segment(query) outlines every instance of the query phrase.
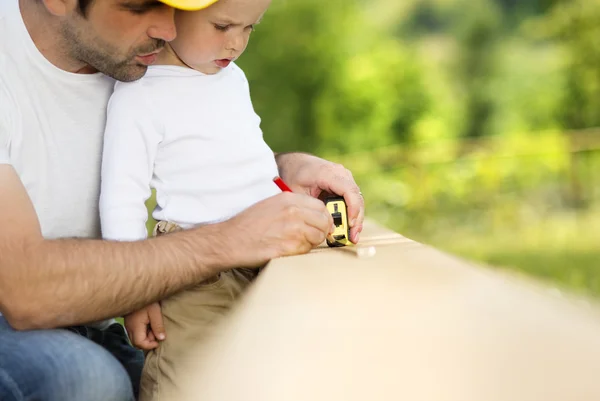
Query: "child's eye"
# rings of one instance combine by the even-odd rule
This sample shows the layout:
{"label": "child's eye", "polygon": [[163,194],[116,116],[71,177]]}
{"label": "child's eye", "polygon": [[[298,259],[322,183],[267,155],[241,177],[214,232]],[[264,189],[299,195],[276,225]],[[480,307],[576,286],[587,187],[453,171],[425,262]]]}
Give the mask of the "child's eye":
{"label": "child's eye", "polygon": [[219,31],[223,31],[223,32],[228,30],[229,29],[229,25],[224,25],[214,24],[215,29],[217,29]]}

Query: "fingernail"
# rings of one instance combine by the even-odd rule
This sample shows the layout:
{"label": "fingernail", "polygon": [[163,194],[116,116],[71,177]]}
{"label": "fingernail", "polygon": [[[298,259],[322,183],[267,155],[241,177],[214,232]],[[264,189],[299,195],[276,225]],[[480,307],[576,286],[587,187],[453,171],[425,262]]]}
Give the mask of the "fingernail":
{"label": "fingernail", "polygon": [[164,340],[165,339],[165,335],[162,333],[161,332],[158,336],[159,341],[160,340]]}
{"label": "fingernail", "polygon": [[335,232],[336,226],[332,224],[331,229],[330,227],[330,232],[328,233],[332,234],[331,233]]}

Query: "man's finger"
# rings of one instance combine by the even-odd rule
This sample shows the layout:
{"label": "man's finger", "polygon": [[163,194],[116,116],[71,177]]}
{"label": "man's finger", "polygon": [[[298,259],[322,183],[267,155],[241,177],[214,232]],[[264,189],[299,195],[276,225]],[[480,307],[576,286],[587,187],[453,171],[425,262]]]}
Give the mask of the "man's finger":
{"label": "man's finger", "polygon": [[356,244],[359,240],[360,233],[361,233],[363,229],[364,219],[365,209],[364,204],[364,200],[363,202],[363,206],[360,208],[358,216],[356,217],[356,221],[353,227],[351,228],[350,233],[351,241]]}
{"label": "man's finger", "polygon": [[326,234],[324,232],[313,227],[307,227],[304,235],[306,240],[313,246],[311,247],[315,247],[319,245],[324,242],[326,238]]}
{"label": "man's finger", "polygon": [[[358,224],[362,223],[361,216],[362,215],[361,210],[364,209],[364,201],[359,191],[352,190],[345,193],[344,197],[348,210],[348,215],[350,227],[354,227]],[[358,187],[355,188],[358,189]]]}
{"label": "man's finger", "polygon": [[320,180],[320,185],[322,190],[342,196],[344,199],[348,209],[348,219],[351,228],[362,223],[361,214],[361,208],[364,208],[364,200],[359,188],[354,179],[350,171],[339,165],[329,166],[326,174],[323,174]]}
{"label": "man's finger", "polygon": [[163,341],[166,337],[165,329],[160,304],[156,302],[147,307],[150,324],[151,329],[156,339]]}
{"label": "man's finger", "polygon": [[302,208],[310,209],[319,211],[323,209],[324,204],[322,200],[313,197],[308,195],[295,193],[291,193],[282,193],[280,196],[288,197],[288,201],[292,204],[294,204]]}
{"label": "man's finger", "polygon": [[318,210],[306,209],[303,210],[303,219],[308,228],[312,228],[325,234],[331,233],[333,229],[333,219],[331,215],[323,203],[321,203],[321,206]]}
{"label": "man's finger", "polygon": [[364,200],[358,186],[353,182],[339,180],[339,186],[331,186],[333,191],[343,197],[347,207],[348,213],[348,222],[351,228],[362,225],[364,218]]}

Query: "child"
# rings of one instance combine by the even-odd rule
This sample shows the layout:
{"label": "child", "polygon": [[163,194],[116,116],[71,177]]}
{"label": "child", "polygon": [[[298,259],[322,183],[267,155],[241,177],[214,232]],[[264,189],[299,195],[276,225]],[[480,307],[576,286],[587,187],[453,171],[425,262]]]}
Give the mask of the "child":
{"label": "child", "polygon": [[[157,235],[225,220],[257,202],[280,192],[272,180],[279,174],[273,153],[263,140],[259,118],[254,112],[245,75],[234,62],[245,50],[251,32],[269,6],[270,0],[221,0],[203,10],[192,12],[176,11],[175,19],[178,35],[160,54],[147,56],[141,61],[150,64],[156,56],[156,62],[141,80],[129,83],[117,83],[109,104],[104,149],[100,208],[103,236],[111,240],[129,241],[145,239],[147,214],[145,203],[153,186],[156,190],[158,205],[152,214],[159,222],[153,232]],[[126,316],[126,325],[135,342],[148,352],[141,387],[140,400],[158,400],[165,391],[165,383],[173,385],[178,375],[177,370],[188,348],[205,340],[218,320],[227,311],[235,297],[250,283],[256,273],[243,269],[236,269],[221,274],[191,289]],[[167,337],[158,349],[161,330],[145,330],[148,322],[153,329],[161,325],[161,306]]]}

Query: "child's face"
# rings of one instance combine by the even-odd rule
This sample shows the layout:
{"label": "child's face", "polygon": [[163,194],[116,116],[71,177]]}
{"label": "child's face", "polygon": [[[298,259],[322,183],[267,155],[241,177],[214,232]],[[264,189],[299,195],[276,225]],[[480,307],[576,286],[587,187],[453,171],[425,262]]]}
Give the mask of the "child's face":
{"label": "child's face", "polygon": [[203,10],[193,12],[177,11],[175,17],[175,22],[177,30],[177,38],[169,44],[181,61],[190,67],[206,74],[215,74],[241,55],[246,47],[253,28],[260,20],[270,4],[271,0],[219,0],[213,5]]}

